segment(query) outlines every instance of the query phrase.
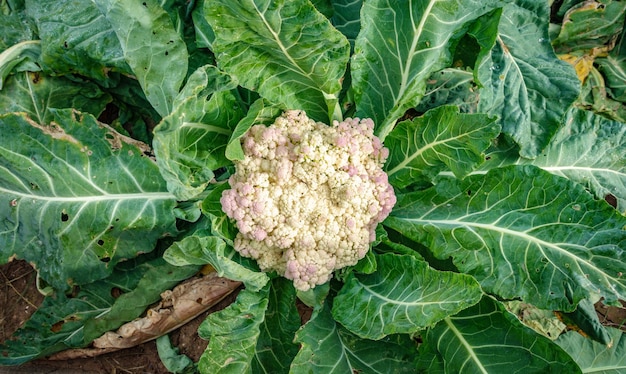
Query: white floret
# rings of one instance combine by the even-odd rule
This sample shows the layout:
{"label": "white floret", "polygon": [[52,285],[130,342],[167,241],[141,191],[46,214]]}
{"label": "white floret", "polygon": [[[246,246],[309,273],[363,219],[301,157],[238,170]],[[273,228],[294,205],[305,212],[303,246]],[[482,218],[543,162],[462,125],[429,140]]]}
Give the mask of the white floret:
{"label": "white floret", "polygon": [[270,126],[254,125],[243,138],[244,160],[235,162],[236,171],[229,180],[231,189],[224,192],[221,201],[225,213],[236,221],[239,232],[234,243],[235,249],[245,256],[255,258],[263,271],[275,271],[292,280],[296,289],[305,290],[329,281],[334,270],[353,265],[366,254],[374,238],[376,225],[386,217],[395,203],[395,196],[381,167],[389,153],[373,134],[373,122],[369,120],[350,119],[330,126],[312,121],[301,111],[287,111]]}

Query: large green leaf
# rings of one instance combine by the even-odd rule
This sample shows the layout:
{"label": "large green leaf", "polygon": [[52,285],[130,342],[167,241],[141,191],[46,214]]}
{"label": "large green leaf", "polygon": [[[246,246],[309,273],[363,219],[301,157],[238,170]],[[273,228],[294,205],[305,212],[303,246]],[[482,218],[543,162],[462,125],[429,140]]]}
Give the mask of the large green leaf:
{"label": "large green leaf", "polygon": [[282,277],[273,278],[268,298],[269,302],[265,317],[261,325],[254,358],[252,362],[252,372],[272,374],[287,373],[291,362],[298,352],[298,346],[293,342],[296,331],[300,328],[300,316],[296,307],[296,292],[292,282]]}
{"label": "large green leaf", "polygon": [[451,257],[459,270],[474,275],[485,291],[507,298],[517,298],[543,309],[572,311],[580,300],[599,292],[610,304],[626,297],[626,278],[622,276],[626,265],[626,219],[603,201],[596,201],[582,186],[532,166],[513,166],[492,170],[484,175],[472,175],[461,181],[446,178],[441,180],[433,187],[424,191],[400,195],[395,209],[383,224],[429,247],[439,259]]}
{"label": "large green leaf", "polygon": [[111,23],[104,16],[93,1],[73,0],[26,0],[26,13],[34,18],[42,47],[42,60],[45,70],[49,69],[58,74],[75,73],[98,80],[108,86],[108,71],[112,70],[131,74],[131,70],[124,58],[124,54]]}
{"label": "large green leaf", "polygon": [[[446,373],[500,373],[515,372],[536,373],[581,373],[580,369],[569,355],[553,342],[524,326],[511,314],[505,311],[502,305],[486,296],[479,304],[441,322],[433,328],[429,329],[424,338],[424,345],[440,354],[443,360]],[[420,352],[426,348],[420,346]]]}
{"label": "large green leaf", "polygon": [[41,44],[39,40],[27,40],[11,46],[3,50],[0,54],[0,90],[2,90],[8,75],[14,71],[30,71],[34,72],[42,70],[36,63],[39,59],[41,54]]}
{"label": "large green leaf", "polygon": [[22,115],[5,115],[0,118],[0,203],[3,207],[0,222],[0,263],[5,263],[14,257],[25,259],[35,264],[42,278],[57,289],[64,290],[73,284],[83,284],[108,276],[117,262],[153,250],[156,240],[164,235],[176,233],[174,213],[175,198],[167,191],[155,163],[143,153],[150,151],[146,145],[122,136],[87,114],[82,115],[70,110],[60,110],[51,126],[41,125]]}
{"label": "large green leaf", "polygon": [[417,105],[425,93],[427,80],[432,73],[446,67],[451,61],[450,43],[469,22],[503,4],[503,2],[494,0],[484,1],[473,0],[460,2],[452,0],[439,1],[435,0],[421,1],[375,0],[364,2],[361,12],[361,22],[362,28],[356,40],[354,53],[351,64],[352,78],[358,117],[373,119],[376,125],[377,133],[383,140],[392,129],[396,120],[402,116],[406,110]]}
{"label": "large green leaf", "polygon": [[346,36],[352,47],[353,47],[356,38],[361,28],[360,19],[360,11],[362,6],[363,0],[332,0],[333,13],[330,19],[334,27],[339,31]]}
{"label": "large green leaf", "polygon": [[203,373],[252,373],[252,363],[255,356],[261,328],[269,300],[268,295],[270,284],[262,289],[255,292],[245,289],[240,292],[235,302],[223,310],[209,315],[199,328],[197,333],[203,338],[209,340],[209,344],[198,363],[199,371]]}
{"label": "large green leaf", "polygon": [[315,311],[311,319],[296,335],[295,341],[301,344],[300,351],[292,363],[290,373],[297,374],[311,373],[320,374],[370,373],[412,373],[415,369],[416,344],[406,335],[397,335],[389,336],[377,341],[362,339],[351,333],[336,322],[331,315],[330,308],[327,303]]}
{"label": "large green leaf", "polygon": [[391,334],[402,333],[413,334],[478,302],[482,295],[482,290],[474,278],[468,275],[449,272],[441,272],[430,268],[426,262],[409,255],[384,254],[377,257],[377,271],[370,275],[351,274],[334,300],[332,312],[335,319],[353,333],[364,338],[377,340]]}
{"label": "large green leaf", "polygon": [[216,0],[205,2],[205,15],[215,33],[215,40],[212,44],[219,67],[237,78],[242,86],[255,91],[272,103],[283,105],[287,108],[304,110],[310,118],[328,123],[330,118],[336,117],[338,96],[349,55],[349,44],[345,37],[331,26],[330,22],[307,0],[247,0],[243,1]]}
{"label": "large green leaf", "polygon": [[613,374],[618,374],[626,371],[626,334],[623,330],[614,328],[608,328],[609,334],[611,338],[611,345],[602,344],[585,337],[574,331],[568,332],[557,338],[556,343],[572,356],[584,373]]}
{"label": "large green leaf", "polygon": [[484,161],[483,152],[488,148],[492,141],[500,132],[500,126],[495,123],[496,119],[483,114],[461,114],[457,106],[442,106],[428,112],[423,116],[410,121],[400,122],[389,135],[386,139],[385,144],[391,151],[385,167],[390,183],[400,189],[414,183],[429,182],[443,169],[451,170],[457,177],[461,178],[468,174]]}
{"label": "large green leaf", "polygon": [[243,111],[232,91],[238,85],[230,76],[220,71],[215,66],[207,65],[196,70],[189,78],[185,86],[174,102],[174,109],[171,114],[165,117],[155,129],[153,144],[157,158],[157,162],[171,192],[180,200],[189,200],[203,191],[214,176],[213,170],[231,163],[226,157],[225,150],[234,128],[243,116]]}
{"label": "large green leaf", "polygon": [[572,66],[558,59],[553,51],[548,34],[549,7],[546,2],[531,0],[517,0],[504,7],[495,46],[478,67],[478,78],[482,86],[478,111],[500,116],[503,132],[513,138],[520,146],[520,156],[532,158],[537,157],[557,130],[561,122],[561,118],[571,104],[578,96],[580,83]]}
{"label": "large green leaf", "polygon": [[[161,258],[151,259],[147,255],[135,261],[129,261],[122,264],[107,278],[93,283],[81,286],[77,295],[70,296],[60,293],[54,297],[47,297],[26,324],[13,334],[11,339],[0,345],[0,365],[16,365],[69,348],[80,348],[89,345],[91,341],[113,328],[117,328],[120,324],[138,317],[149,305],[159,300],[161,292],[168,289],[197,271],[197,267],[177,267],[166,263]],[[102,318],[107,319],[109,323],[96,322]]]}
{"label": "large green leaf", "polygon": [[111,100],[110,96],[102,92],[96,84],[84,82],[79,84],[63,77],[48,76],[41,72],[22,72],[9,76],[4,86],[0,92],[0,108],[5,112],[23,112],[39,124],[47,124],[53,119],[54,114],[50,109],[62,109],[71,108],[97,116],[101,114],[105,107]]}
{"label": "large green leaf", "polygon": [[169,14],[162,9],[156,0],[146,0],[141,2],[132,0],[94,0],[115,32],[124,54],[125,59],[140,83],[147,98],[156,111],[163,117],[172,111],[172,104],[187,74],[188,56],[186,45],[172,23]]}
{"label": "large green leaf", "polygon": [[621,213],[626,213],[626,127],[624,123],[607,119],[592,112],[573,108],[567,112],[562,125],[546,149],[542,152],[541,157],[531,160],[519,157],[516,146],[505,145],[492,149],[488,154],[489,160],[482,166],[483,172],[499,165],[518,164],[532,164],[552,173],[582,184],[592,192],[597,198],[610,200],[611,196],[617,201],[617,208]]}

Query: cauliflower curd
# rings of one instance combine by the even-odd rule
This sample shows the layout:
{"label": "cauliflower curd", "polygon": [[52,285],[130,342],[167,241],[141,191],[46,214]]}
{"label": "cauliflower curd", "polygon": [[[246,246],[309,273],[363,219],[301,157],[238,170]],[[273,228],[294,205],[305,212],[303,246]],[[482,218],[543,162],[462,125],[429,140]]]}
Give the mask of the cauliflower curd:
{"label": "cauliflower curd", "polygon": [[231,189],[224,191],[221,200],[223,211],[236,222],[239,232],[234,243],[235,249],[244,256],[256,259],[262,271],[276,271],[292,281],[298,290],[306,290],[329,281],[334,270],[355,264],[364,257],[374,239],[376,225],[387,217],[396,201],[393,189],[382,167],[389,153],[373,133],[374,124],[371,119],[347,119],[342,122],[335,121],[332,127],[309,119],[303,111],[291,110],[284,113],[270,126],[254,125],[242,139],[245,160],[235,162],[236,172],[228,179]]}

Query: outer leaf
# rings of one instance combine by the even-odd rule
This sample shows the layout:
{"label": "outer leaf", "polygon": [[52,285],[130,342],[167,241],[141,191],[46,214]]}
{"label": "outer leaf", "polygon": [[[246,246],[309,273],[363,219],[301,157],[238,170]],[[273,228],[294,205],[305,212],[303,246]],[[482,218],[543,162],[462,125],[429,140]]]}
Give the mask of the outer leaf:
{"label": "outer leaf", "polygon": [[612,56],[608,56],[607,58],[597,59],[594,62],[599,65],[600,70],[604,76],[611,96],[615,99],[622,102],[626,102],[626,56],[620,56],[616,57]]}
{"label": "outer leaf", "polygon": [[573,357],[584,373],[615,374],[623,373],[626,369],[626,333],[622,330],[614,328],[609,328],[608,330],[612,341],[611,345],[605,345],[584,337],[578,333],[573,331],[568,332],[559,337],[555,342]]}
{"label": "outer leaf", "polygon": [[198,370],[203,373],[251,373],[252,365],[260,334],[260,327],[264,320],[268,302],[269,283],[265,288],[255,292],[245,289],[240,292],[235,303],[223,310],[209,315],[199,328],[198,332],[201,338],[209,339],[209,344],[198,363]]}
{"label": "outer leaf", "polygon": [[333,374],[356,373],[413,373],[415,369],[415,343],[406,335],[397,335],[386,337],[377,341],[361,339],[343,328],[333,320],[329,307],[326,303],[325,306],[315,311],[311,319],[296,335],[296,342],[301,344],[300,351],[292,363],[290,373],[297,374],[306,373]]}
{"label": "outer leaf", "polygon": [[175,101],[175,110],[154,129],[154,147],[160,169],[168,184],[168,188],[180,200],[189,200],[203,191],[214,176],[213,170],[231,163],[225,156],[225,148],[235,126],[243,116],[242,109],[238,106],[236,98],[231,91],[238,85],[228,75],[221,72],[214,66],[207,65],[193,72],[185,86]]}
{"label": "outer leaf", "polygon": [[175,243],[166,250],[163,257],[170,263],[178,266],[211,264],[220,277],[225,277],[232,280],[244,282],[247,288],[252,291],[257,291],[266,285],[269,279],[265,273],[254,271],[232,260],[231,257],[234,256],[234,250],[228,246],[228,254],[226,244],[219,238],[212,236],[207,236],[193,235]]}
{"label": "outer leaf", "polygon": [[420,113],[425,113],[430,109],[445,105],[456,105],[462,113],[475,113],[477,109],[479,94],[473,81],[473,72],[458,69],[448,68],[432,74],[427,83],[425,95],[419,104],[415,109]]}
{"label": "outer leaf", "polygon": [[501,150],[490,152],[488,156],[490,160],[484,164],[482,169],[487,170],[499,165],[516,164],[532,164],[552,173],[569,179],[583,185],[595,194],[598,199],[614,197],[617,202],[617,208],[621,213],[626,213],[626,127],[624,123],[610,120],[589,111],[571,109],[566,114],[563,125],[555,135],[548,147],[542,153],[541,157],[531,160],[518,157],[516,147],[505,147]]}
{"label": "outer leaf", "polygon": [[330,22],[307,0],[274,1],[266,0],[248,0],[244,1],[214,0],[205,3],[205,15],[214,30],[216,38],[212,45],[220,68],[236,77],[242,86],[255,91],[272,103],[304,110],[310,118],[326,122],[332,118],[337,106],[338,96],[349,55],[349,45],[345,37],[331,26]]}
{"label": "outer leaf", "polygon": [[626,265],[626,219],[603,201],[597,201],[579,185],[531,166],[494,169],[485,175],[470,176],[462,181],[447,179],[427,190],[400,196],[395,208],[384,224],[429,247],[439,259],[451,257],[459,270],[474,275],[485,291],[498,295],[506,299],[519,298],[542,309],[572,311],[581,299],[599,292],[610,304],[626,297],[626,279],[622,276]]}
{"label": "outer leaf", "polygon": [[468,275],[437,271],[429,267],[427,263],[409,255],[384,254],[377,257],[378,271],[370,275],[351,275],[334,300],[332,312],[335,319],[353,333],[364,338],[377,340],[391,334],[400,333],[413,334],[478,302],[482,295],[482,290],[474,278]]}
{"label": "outer leaf", "polygon": [[0,106],[4,112],[23,112],[40,124],[48,124],[54,119],[54,114],[50,109],[61,109],[72,108],[76,110],[89,113],[98,117],[111,100],[110,96],[102,92],[98,86],[92,83],[84,82],[79,84],[62,77],[47,76],[40,72],[21,72],[9,77],[0,93]]}
{"label": "outer leaf", "polygon": [[108,85],[107,79],[109,70],[130,74],[131,70],[124,58],[124,54],[119,41],[111,24],[100,11],[94,1],[74,0],[26,0],[26,12],[35,19],[38,33],[42,47],[42,60],[45,70],[52,70],[58,74],[74,73],[99,80],[104,84]]}
{"label": "outer leaf", "polygon": [[364,3],[361,13],[361,31],[356,39],[355,52],[352,58],[351,67],[354,93],[357,109],[356,116],[363,118],[372,118],[376,124],[377,134],[383,140],[392,129],[397,119],[401,117],[407,109],[416,106],[424,95],[427,81],[431,74],[446,67],[450,63],[451,55],[449,42],[471,21],[495,8],[503,2],[494,0],[486,1],[473,0],[460,2],[452,0],[439,1],[435,0],[422,1],[377,0]]}
{"label": "outer leaf", "polygon": [[567,52],[573,49],[583,50],[587,50],[598,47],[602,47],[612,39],[615,35],[619,34],[623,27],[626,8],[626,4],[620,1],[606,0],[595,1],[586,1],[578,6],[571,8],[565,15],[559,35],[552,43],[559,52]]}
{"label": "outer leaf", "polygon": [[488,373],[529,372],[581,373],[580,369],[569,355],[553,342],[524,326],[512,315],[504,310],[503,306],[486,296],[479,304],[460,313],[456,316],[447,318],[435,327],[429,330],[425,337],[425,344],[436,348],[443,358],[446,373]]}
{"label": "outer leaf", "polygon": [[[86,347],[94,338],[104,334],[113,324],[104,325],[92,322],[103,315],[110,319],[118,319],[120,324],[138,317],[148,305],[158,300],[160,293],[196,272],[196,267],[175,267],[166,263],[161,259],[140,258],[138,262],[130,261],[120,264],[110,276],[102,280],[82,286],[76,297],[69,297],[62,293],[44,299],[43,303],[23,327],[13,334],[12,338],[0,346],[0,365],[16,365],[66,349]],[[114,298],[115,294],[122,294],[118,299]]]}
{"label": "outer leaf", "polygon": [[427,112],[424,116],[411,121],[400,122],[389,135],[385,144],[390,150],[390,155],[385,166],[391,184],[399,188],[403,188],[413,183],[429,182],[444,168],[451,170],[457,177],[462,178],[484,161],[483,152],[488,148],[492,141],[500,132],[500,128],[495,119],[482,114],[460,114],[457,106],[443,106]]}
{"label": "outer leaf", "polygon": [[255,352],[255,356],[252,362],[252,373],[266,373],[270,374],[287,373],[291,362],[298,352],[298,346],[293,342],[295,334],[301,323],[296,304],[296,292],[292,282],[282,277],[273,278],[268,298],[269,302],[264,321],[261,325],[260,333]]}
{"label": "outer leaf", "polygon": [[545,148],[561,122],[561,118],[571,104],[578,96],[580,83],[572,66],[558,59],[551,47],[548,32],[549,9],[546,2],[530,0],[517,0],[505,7],[500,22],[497,43],[478,68],[479,81],[485,87],[481,90],[478,111],[500,116],[503,132],[513,138],[520,146],[520,156],[534,158]]}
{"label": "outer leaf", "polygon": [[[1,52],[0,55],[0,90],[2,90],[7,76],[12,72],[14,68],[19,71],[37,71],[41,70],[36,64],[40,57],[41,53],[41,42],[38,40],[28,40],[16,44],[4,49],[0,47]],[[19,65],[23,63],[27,67],[25,68]]]}
{"label": "outer leaf", "polygon": [[155,163],[143,155],[150,150],[143,144],[124,137],[89,116],[65,110],[58,112],[56,122],[49,126],[42,126],[20,115],[0,116],[0,205],[2,206],[0,224],[0,263],[5,263],[15,256],[32,262],[40,271],[40,276],[57,289],[64,290],[73,284],[84,284],[108,276],[118,261],[134,257],[138,254],[152,251],[158,238],[176,232],[173,211],[176,200],[165,189],[165,184],[158,174]]}
{"label": "outer leaf", "polygon": [[146,96],[156,111],[163,117],[172,111],[172,103],[178,92],[187,74],[187,65],[188,55],[186,45],[174,27],[170,17],[158,4],[155,0],[146,0],[142,2],[131,0],[93,0],[98,6],[115,31],[127,62],[141,85]]}

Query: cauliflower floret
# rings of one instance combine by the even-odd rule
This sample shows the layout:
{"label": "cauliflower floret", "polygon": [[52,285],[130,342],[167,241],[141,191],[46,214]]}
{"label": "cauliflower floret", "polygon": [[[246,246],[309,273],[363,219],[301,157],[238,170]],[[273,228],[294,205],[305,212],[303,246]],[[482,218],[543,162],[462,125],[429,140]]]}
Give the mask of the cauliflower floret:
{"label": "cauliflower floret", "polygon": [[390,153],[373,133],[374,124],[371,119],[347,119],[329,126],[309,119],[303,111],[291,110],[284,113],[270,126],[254,125],[242,139],[245,159],[235,162],[236,172],[228,179],[231,189],[224,191],[221,200],[223,211],[236,222],[239,232],[234,242],[235,249],[244,256],[254,258],[263,271],[275,271],[293,281],[295,288],[304,291],[328,281],[334,270],[355,264],[364,257],[374,239],[376,225],[387,217],[396,201],[394,191],[381,167]]}

